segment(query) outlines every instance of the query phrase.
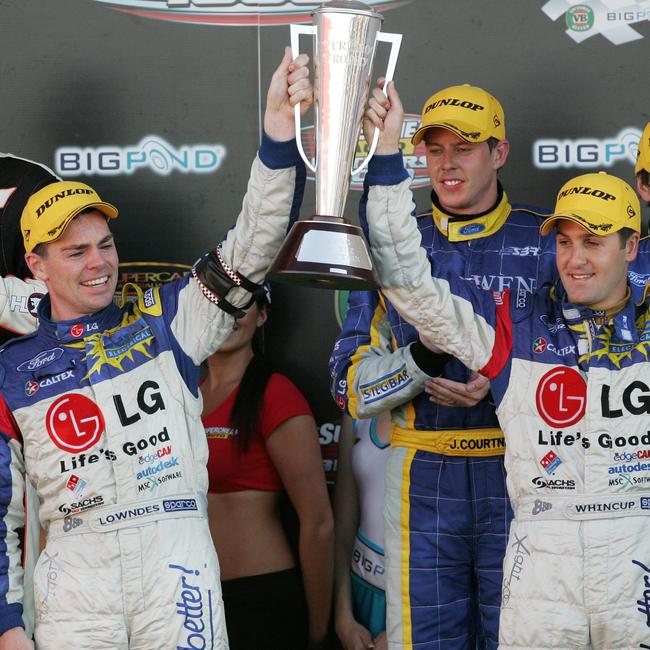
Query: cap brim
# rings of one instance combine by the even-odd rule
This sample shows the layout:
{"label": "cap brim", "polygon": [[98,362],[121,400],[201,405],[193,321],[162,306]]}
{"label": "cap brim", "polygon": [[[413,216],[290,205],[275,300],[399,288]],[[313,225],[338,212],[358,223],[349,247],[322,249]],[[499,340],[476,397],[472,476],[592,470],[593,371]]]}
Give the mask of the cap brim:
{"label": "cap brim", "polygon": [[476,131],[475,126],[466,123],[456,122],[454,124],[447,122],[437,122],[422,126],[416,131],[412,137],[411,141],[413,145],[417,145],[423,138],[426,131],[432,128],[442,128],[451,132],[458,136],[467,142],[471,143],[476,142],[482,142],[486,140],[483,136],[481,132]]}
{"label": "cap brim", "polygon": [[[616,226],[613,224],[604,224],[602,216],[598,214],[588,211],[582,211],[581,216],[574,213],[560,213],[554,214],[547,218],[540,226],[540,234],[543,236],[549,234],[554,227],[556,221],[563,220],[568,220],[574,222],[593,234],[599,236],[604,236],[620,230],[623,226]],[[603,228],[600,224],[605,226],[609,225],[609,228]]]}
{"label": "cap brim", "polygon": [[87,210],[94,209],[100,212],[108,219],[116,218],[118,215],[118,211],[116,207],[111,204],[104,202],[95,202],[81,206],[70,214],[61,224],[57,229],[56,235],[47,240],[38,242],[28,250],[32,250],[39,243],[50,243],[59,239],[63,234],[72,220],[81,213]]}

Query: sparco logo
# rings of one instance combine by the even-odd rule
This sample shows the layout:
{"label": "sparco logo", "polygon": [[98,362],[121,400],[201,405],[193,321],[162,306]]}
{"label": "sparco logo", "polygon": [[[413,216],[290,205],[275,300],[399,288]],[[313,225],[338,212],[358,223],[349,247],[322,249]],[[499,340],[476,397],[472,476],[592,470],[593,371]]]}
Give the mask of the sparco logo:
{"label": "sparco logo", "polygon": [[76,189],[70,189],[57,193],[45,201],[42,205],[37,208],[37,217],[40,217],[44,211],[62,199],[68,196],[80,194],[94,195],[94,191],[89,189],[78,188]]}
{"label": "sparco logo", "polygon": [[[311,0],[238,0],[145,0],[94,0],[102,4],[108,5],[115,10],[152,19],[193,24],[241,26],[251,25],[260,26],[307,22],[311,22],[311,12],[322,3]],[[365,4],[369,5],[380,11],[385,11],[407,3],[411,0],[398,0],[391,2],[384,0],[365,0]]]}

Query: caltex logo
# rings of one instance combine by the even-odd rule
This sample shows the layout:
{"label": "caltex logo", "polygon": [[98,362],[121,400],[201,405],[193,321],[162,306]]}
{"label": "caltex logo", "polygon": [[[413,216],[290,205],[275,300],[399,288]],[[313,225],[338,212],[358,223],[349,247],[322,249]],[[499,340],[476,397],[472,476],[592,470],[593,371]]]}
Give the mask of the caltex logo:
{"label": "caltex logo", "polygon": [[25,391],[26,395],[31,397],[33,395],[39,390],[39,383],[33,380],[29,380],[28,382],[27,380],[25,387]]}
{"label": "caltex logo", "polygon": [[534,353],[538,354],[543,353],[546,349],[548,344],[546,340],[542,337],[538,337],[533,343],[533,349]]}
{"label": "caltex logo", "polygon": [[571,6],[566,13],[566,23],[568,28],[574,31],[586,31],[592,28],[594,24],[594,14],[593,10],[590,6],[583,4]]}

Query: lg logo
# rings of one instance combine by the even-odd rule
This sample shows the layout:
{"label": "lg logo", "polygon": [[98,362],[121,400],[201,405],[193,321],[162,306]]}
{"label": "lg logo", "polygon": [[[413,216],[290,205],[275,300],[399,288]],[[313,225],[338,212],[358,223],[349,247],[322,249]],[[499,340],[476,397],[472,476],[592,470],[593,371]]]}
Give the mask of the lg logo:
{"label": "lg logo", "polygon": [[578,422],[584,416],[586,405],[586,395],[587,389],[585,381],[579,372],[572,368],[561,367],[553,369],[545,374],[539,382],[536,394],[536,403],[538,412],[544,421],[550,426],[556,428],[568,427]]}

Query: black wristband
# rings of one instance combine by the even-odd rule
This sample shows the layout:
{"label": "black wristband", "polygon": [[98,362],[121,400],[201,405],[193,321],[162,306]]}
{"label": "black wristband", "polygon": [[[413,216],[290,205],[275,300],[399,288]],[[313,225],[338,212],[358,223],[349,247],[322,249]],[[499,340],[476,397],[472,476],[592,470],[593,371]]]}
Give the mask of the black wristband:
{"label": "black wristband", "polygon": [[410,351],[413,359],[418,368],[430,376],[439,376],[445,364],[452,357],[447,353],[437,353],[432,351],[428,348],[418,339],[410,345]]}
{"label": "black wristband", "polygon": [[[195,263],[192,269],[192,274],[205,297],[226,312],[237,318],[241,318],[254,301],[256,296],[263,292],[263,285],[255,284],[229,267],[223,260],[221,256],[220,247],[205,254]],[[244,305],[238,308],[225,299],[232,287],[241,287],[251,292],[251,299]]]}

